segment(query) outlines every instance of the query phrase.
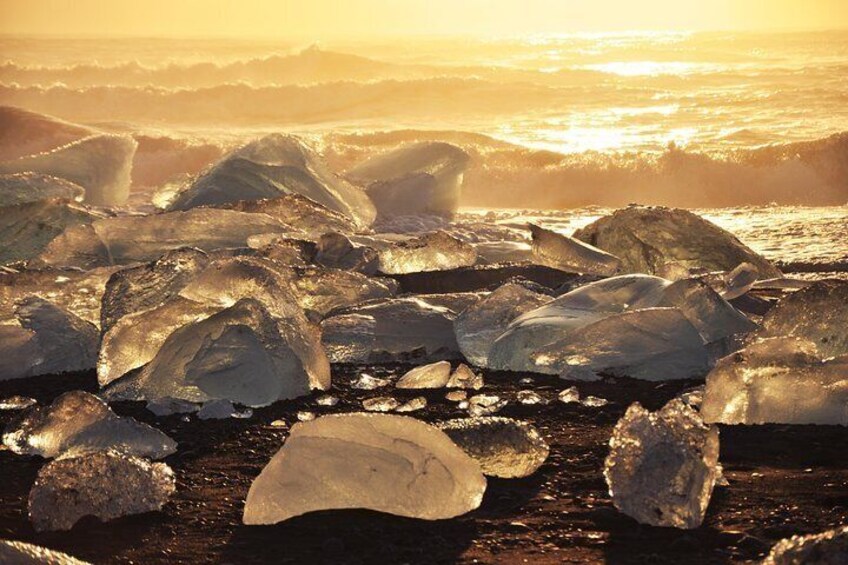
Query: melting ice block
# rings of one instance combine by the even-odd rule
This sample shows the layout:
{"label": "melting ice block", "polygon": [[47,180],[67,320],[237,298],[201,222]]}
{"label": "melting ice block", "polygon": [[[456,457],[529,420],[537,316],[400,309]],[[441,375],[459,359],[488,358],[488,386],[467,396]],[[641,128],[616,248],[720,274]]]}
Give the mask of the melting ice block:
{"label": "melting ice block", "polygon": [[422,142],[407,145],[372,158],[350,170],[347,176],[354,182],[366,186],[368,194],[374,202],[381,217],[392,217],[410,215],[433,214],[447,216],[453,215],[458,210],[463,174],[469,161],[469,155],[457,146],[441,142]]}
{"label": "melting ice block", "polygon": [[0,163],[0,173],[16,173],[29,172],[42,173],[67,180],[85,188],[85,202],[96,205],[119,205],[124,203],[129,196],[132,164],[138,143],[130,136],[106,134],[91,136],[47,152]]}
{"label": "melting ice block", "polygon": [[753,424],[774,423],[797,424],[831,424],[848,425],[848,355],[822,360],[813,343],[792,337],[762,339],[720,360],[707,376],[701,411],[705,421],[729,424]]}
{"label": "melting ice block", "polygon": [[69,202],[74,201],[81,202],[86,191],[78,185],[63,179],[37,173],[18,173],[16,174],[0,175],[0,207],[15,206],[28,203],[46,200],[55,200]]}
{"label": "melting ice block", "polygon": [[823,358],[848,354],[848,281],[836,280],[822,280],[814,283],[783,298],[765,316],[762,323],[763,328],[757,336],[768,337],[794,336],[814,342]]}
{"label": "melting ice block", "polygon": [[473,510],[480,505],[486,486],[480,467],[440,430],[416,419],[396,415],[354,413],[324,416],[310,422],[295,424],[287,441],[252,484],[246,502],[243,520],[246,525],[271,524],[314,511],[332,509],[363,508],[408,517],[431,520],[451,518]]}
{"label": "melting ice block", "polygon": [[782,540],[776,544],[761,565],[841,565],[848,562],[848,525],[835,529],[816,534],[802,536],[798,535]]}
{"label": "melting ice block", "polygon": [[549,453],[548,446],[535,427],[525,422],[503,417],[477,417],[451,420],[440,424],[439,428],[447,434],[452,440],[481,465],[483,473],[488,476],[504,478],[519,478],[531,475],[545,462]]}
{"label": "melting ice block", "polygon": [[36,531],[61,530],[70,530],[77,521],[86,516],[94,516],[103,521],[111,520],[122,516],[160,510],[175,490],[175,477],[169,466],[163,463],[152,463],[140,458],[109,450],[63,458],[50,462],[40,470],[29,496],[28,510],[30,519]]}
{"label": "melting ice block", "polygon": [[702,523],[715,483],[722,471],[718,462],[719,448],[719,436],[717,427],[705,425],[696,411],[678,399],[674,399],[658,411],[651,414],[638,403],[633,403],[615,426],[610,442],[610,453],[606,459],[604,473],[615,506],[622,512],[645,524],[686,529],[696,528]]}
{"label": "melting ice block", "polygon": [[289,194],[299,194],[352,219],[361,227],[366,227],[372,223],[376,215],[374,205],[362,190],[332,173],[319,155],[303,141],[294,136],[281,134],[271,134],[251,142],[231,153],[198,179],[172,202],[169,210],[186,210],[200,206],[214,206],[237,201],[267,199]]}
{"label": "melting ice block", "polygon": [[619,258],[577,239],[531,224],[530,229],[532,236],[532,251],[534,260],[540,264],[565,271],[610,276],[616,274],[621,268],[622,263]]}
{"label": "melting ice block", "polygon": [[98,397],[82,391],[71,391],[61,395],[49,406],[31,408],[9,424],[3,433],[3,441],[14,453],[52,458],[70,452],[76,453],[112,449],[135,455],[159,459],[176,452],[176,443],[159,430],[128,417],[119,417]]}
{"label": "melting ice block", "polygon": [[70,555],[57,551],[52,550],[39,546],[18,541],[4,540],[0,539],[0,562],[10,565],[90,565],[89,563],[72,557]]}
{"label": "melting ice block", "polygon": [[443,388],[447,385],[451,372],[451,364],[447,360],[417,367],[404,374],[396,384],[397,388],[404,389],[434,389]]}
{"label": "melting ice block", "polygon": [[463,242],[443,231],[437,231],[410,240],[399,242],[389,247],[378,251],[379,261],[379,271],[388,274],[399,274],[447,270],[474,265],[477,259],[476,249],[470,244]]}
{"label": "melting ice block", "polygon": [[781,277],[780,271],[767,260],[743,244],[730,233],[689,211],[662,207],[631,206],[616,211],[575,232],[574,237],[620,258],[623,262],[623,272],[662,274],[669,264],[676,264],[688,270],[731,271],[744,261],[756,267],[761,278]]}
{"label": "melting ice block", "polygon": [[454,329],[459,347],[468,361],[477,366],[487,367],[489,353],[493,343],[507,328],[510,322],[529,311],[540,307],[552,299],[547,296],[533,292],[518,284],[508,283],[498,288],[495,292],[473,304],[461,312],[454,321]]}

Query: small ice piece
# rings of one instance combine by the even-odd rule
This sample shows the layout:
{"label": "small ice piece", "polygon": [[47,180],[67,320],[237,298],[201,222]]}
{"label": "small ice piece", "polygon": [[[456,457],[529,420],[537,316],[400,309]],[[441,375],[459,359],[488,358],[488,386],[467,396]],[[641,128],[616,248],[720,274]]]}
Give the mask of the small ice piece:
{"label": "small ice piece", "polygon": [[39,472],[29,496],[28,508],[30,519],[36,531],[69,530],[81,518],[91,515],[105,521],[128,515],[160,510],[175,490],[175,480],[173,472],[169,466],[163,463],[151,463],[147,460],[114,451],[108,450],[57,459],[44,466]]}
{"label": "small ice piece", "polygon": [[460,313],[454,321],[454,329],[460,350],[469,362],[477,366],[487,367],[489,353],[493,343],[507,328],[508,324],[523,314],[540,307],[552,299],[548,296],[536,293],[518,284],[507,283],[496,290],[487,297],[470,306]]}
{"label": "small ice piece", "polygon": [[732,300],[745,294],[752,288],[759,278],[759,272],[756,266],[746,262],[741,263],[724,277],[723,287],[719,292],[724,300]]}
{"label": "small ice piece", "polygon": [[285,420],[279,419],[273,421],[269,424],[271,427],[278,428],[285,428],[289,425],[288,424]]}
{"label": "small ice piece", "polygon": [[589,395],[579,401],[581,404],[588,407],[601,407],[605,406],[610,402],[606,399],[590,395]]}
{"label": "small ice piece", "polygon": [[28,397],[15,395],[7,398],[0,399],[0,410],[19,410],[26,409],[38,403],[35,399]]}
{"label": "small ice piece", "polygon": [[4,431],[3,441],[14,453],[54,458],[70,451],[77,452],[102,450],[111,448],[129,454],[159,459],[176,452],[177,443],[157,429],[128,417],[118,417],[102,400],[91,394],[81,391],[70,391],[59,396],[50,406],[32,407],[10,423]]}
{"label": "small ice piece", "polygon": [[390,397],[382,396],[384,397],[376,397],[367,399],[362,401],[363,408],[370,412],[388,412],[397,408],[400,404],[397,399]]}
{"label": "small ice piece", "polygon": [[386,274],[400,274],[447,270],[474,265],[477,259],[477,253],[473,246],[458,239],[443,231],[437,231],[410,240],[399,242],[389,247],[378,251],[379,261],[379,271]]}
{"label": "small ice piece", "polygon": [[467,391],[463,390],[454,390],[449,392],[445,394],[445,399],[452,402],[458,402],[465,401],[468,397]]}
{"label": "small ice piece", "polygon": [[451,375],[446,386],[449,388],[456,388],[478,390],[484,387],[484,379],[482,375],[475,372],[464,363],[460,363]]}
{"label": "small ice piece", "polygon": [[197,404],[174,398],[167,397],[159,399],[149,400],[146,405],[146,408],[155,415],[159,417],[167,416],[175,414],[184,414],[197,412],[200,408]]}
{"label": "small ice piece", "polygon": [[562,402],[567,404],[580,402],[580,396],[579,391],[576,386],[571,386],[561,391],[558,395],[558,399]]}
{"label": "small ice piece", "polygon": [[716,481],[720,474],[718,429],[714,426],[705,425],[697,412],[678,399],[673,399],[659,411],[651,413],[637,403],[632,404],[615,426],[610,442],[610,453],[606,459],[604,474],[616,508],[640,522],[652,525],[687,529],[696,528],[702,523]]}
{"label": "small ice piece", "polygon": [[338,397],[330,395],[323,395],[318,397],[315,401],[317,405],[331,407],[337,405],[340,399]]}
{"label": "small ice piece", "polygon": [[762,339],[720,360],[707,376],[701,412],[705,421],[729,424],[761,424],[768,423],[848,425],[848,389],[845,378],[848,373],[848,355],[823,360],[812,342],[791,337]]}
{"label": "small ice piece", "polygon": [[483,472],[487,476],[503,478],[519,478],[531,475],[544,463],[549,454],[549,447],[535,427],[526,422],[502,417],[457,418],[438,425],[455,443],[480,464]]}
{"label": "small ice piece", "polygon": [[295,424],[287,441],[252,484],[246,500],[243,521],[247,525],[273,524],[307,513],[321,510],[362,508],[413,518],[432,520],[452,518],[466,513],[480,506],[487,483],[478,464],[435,427],[413,418],[395,415],[354,413],[324,416],[310,422]]}
{"label": "small ice piece", "polygon": [[314,420],[316,418],[316,414],[314,412],[304,411],[299,411],[297,414],[298,421],[303,422]]}
{"label": "small ice piece", "polygon": [[84,189],[77,184],[53,176],[29,172],[13,174],[0,174],[0,207],[17,206],[23,204],[45,200],[66,201],[64,202],[82,201],[85,193]]}
{"label": "small ice piece", "polygon": [[404,374],[395,386],[400,389],[433,389],[444,388],[448,383],[451,373],[451,364],[447,360],[417,367]]}
{"label": "small ice piece", "polygon": [[519,403],[523,405],[531,405],[542,404],[546,403],[545,399],[540,395],[534,391],[530,390],[522,390],[517,392],[516,396]]}
{"label": "small ice piece", "polygon": [[679,397],[681,401],[695,409],[699,409],[702,404],[705,391],[705,386],[701,385],[687,390],[681,393]]}
{"label": "small ice piece", "polygon": [[234,417],[237,410],[231,401],[226,399],[216,399],[205,402],[197,413],[197,417],[202,420],[219,419],[228,419]]}
{"label": "small ice piece", "polygon": [[390,384],[390,380],[371,376],[366,373],[362,373],[351,385],[353,389],[366,390],[373,390],[387,386]]}
{"label": "small ice piece", "polygon": [[503,264],[530,263],[533,258],[531,245],[522,241],[484,241],[473,244],[478,254],[478,264]]}
{"label": "small ice piece", "polygon": [[470,416],[484,416],[494,414],[500,411],[508,402],[495,395],[476,395],[468,398],[468,408]]}
{"label": "small ice piece", "polygon": [[774,547],[761,565],[842,565],[848,562],[848,526],[843,526],[835,529],[812,535],[796,535],[780,541]]}
{"label": "small ice piece", "polygon": [[9,565],[90,565],[89,563],[72,557],[70,555],[43,547],[18,541],[4,540],[0,539],[0,562]]}
{"label": "small ice piece", "polygon": [[402,404],[395,409],[396,412],[403,413],[407,413],[416,411],[425,408],[427,405],[427,401],[425,397],[415,397]]}
{"label": "small ice piece", "polygon": [[531,224],[529,228],[532,236],[532,249],[534,261],[539,264],[564,271],[609,276],[616,274],[621,268],[622,260],[613,255],[577,239]]}
{"label": "small ice piece", "polygon": [[792,336],[812,341],[823,358],[848,354],[848,281],[840,280],[822,280],[814,283],[783,298],[764,316],[759,337],[773,337]]}

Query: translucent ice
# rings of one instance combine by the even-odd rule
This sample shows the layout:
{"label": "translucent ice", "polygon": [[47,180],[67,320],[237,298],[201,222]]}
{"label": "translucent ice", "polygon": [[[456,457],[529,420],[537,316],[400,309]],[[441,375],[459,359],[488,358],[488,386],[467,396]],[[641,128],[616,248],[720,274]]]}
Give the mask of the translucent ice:
{"label": "translucent ice", "polygon": [[841,565],[848,562],[848,525],[831,530],[806,536],[798,535],[782,540],[776,544],[761,565]]}
{"label": "translucent ice", "polygon": [[9,206],[13,206],[45,200],[74,201],[82,201],[85,192],[82,187],[66,180],[47,175],[35,173],[17,173],[19,174],[0,175],[0,208]]}
{"label": "translucent ice", "polygon": [[428,389],[443,388],[447,385],[451,372],[451,364],[447,360],[417,367],[409,371],[401,377],[396,384],[397,388],[404,389]]}
{"label": "translucent ice", "polygon": [[521,390],[516,393],[516,397],[518,402],[523,405],[533,405],[542,404],[546,403],[545,399],[540,395],[536,392],[531,390]]}
{"label": "translucent ice", "polygon": [[372,248],[353,244],[345,235],[335,232],[322,234],[317,243],[317,253],[314,261],[319,265],[330,268],[335,268],[365,273],[370,275],[375,273],[378,266],[377,252]]}
{"label": "translucent ice", "polygon": [[481,465],[483,473],[488,476],[504,478],[519,478],[531,475],[545,462],[549,453],[548,446],[535,427],[525,422],[503,417],[476,417],[451,420],[438,425],[452,440]]}
{"label": "translucent ice", "polygon": [[702,523],[716,480],[720,476],[718,428],[704,424],[697,412],[678,399],[674,399],[657,412],[650,413],[638,403],[633,403],[616,425],[610,440],[610,452],[606,460],[604,474],[616,508],[640,522],[652,525],[687,529],[696,528]]}
{"label": "translucent ice", "polygon": [[399,274],[447,270],[474,265],[477,259],[477,253],[473,246],[463,242],[443,231],[437,231],[410,240],[399,242],[389,247],[378,251],[380,271],[387,274]]}
{"label": "translucent ice", "polygon": [[451,518],[478,508],[487,485],[478,465],[437,428],[412,418],[379,414],[345,414],[320,417],[313,421],[294,425],[286,442],[253,483],[248,494],[243,519],[245,524],[271,524],[314,511],[329,509],[364,508],[408,517],[431,520]]}
{"label": "translucent ice", "polygon": [[580,400],[580,396],[579,391],[576,387],[572,386],[561,391],[558,395],[558,399],[562,402],[567,404],[572,403],[578,403]]}
{"label": "translucent ice", "polygon": [[581,404],[588,407],[602,407],[608,405],[609,401],[603,398],[598,397],[590,395],[580,401]]}
{"label": "translucent ice", "polygon": [[481,389],[484,385],[484,380],[482,375],[475,372],[464,363],[460,363],[451,375],[446,386],[449,388],[457,388],[477,390]]}
{"label": "translucent ice", "polygon": [[373,390],[387,386],[391,383],[388,379],[377,378],[363,372],[351,385],[353,389],[368,390]]}
{"label": "translucent ice", "polygon": [[80,519],[86,516],[94,516],[103,521],[111,520],[122,516],[160,510],[175,490],[175,478],[172,470],[165,463],[151,463],[143,459],[109,450],[58,459],[47,464],[40,470],[29,496],[29,517],[36,531],[59,530],[69,530]]}
{"label": "translucent ice", "polygon": [[848,355],[822,360],[813,343],[795,337],[761,339],[745,348],[720,360],[707,376],[701,412],[705,421],[732,424],[784,423],[789,424],[835,424],[848,425]]}
{"label": "translucent ice", "polygon": [[395,295],[396,286],[391,279],[368,277],[360,273],[334,269],[308,267],[303,269],[292,269],[287,272],[290,277],[290,283],[302,308],[308,312],[314,312],[318,317],[322,318],[332,311],[372,300],[389,298]]}
{"label": "translucent ice", "polygon": [[485,395],[481,394],[473,396],[468,399],[468,408],[470,416],[481,416],[494,414],[498,412],[507,405],[507,401],[495,395]]}
{"label": "translucent ice", "polygon": [[201,408],[197,404],[173,398],[162,398],[147,402],[146,408],[155,415],[161,417],[176,414],[196,413]]}
{"label": "translucent ice", "polygon": [[532,249],[534,261],[540,264],[565,271],[611,276],[617,273],[621,268],[622,263],[619,258],[577,239],[530,224],[530,228],[532,236]]}
{"label": "translucent ice", "polygon": [[10,565],[90,565],[89,563],[74,558],[62,552],[52,550],[39,546],[18,541],[4,540],[0,539],[0,562]]}
{"label": "translucent ice", "polygon": [[239,412],[230,400],[224,399],[216,399],[204,403],[197,413],[197,417],[202,420],[219,419],[227,419],[236,417]]}
{"label": "translucent ice", "polygon": [[80,391],[71,391],[61,395],[49,406],[31,408],[9,424],[3,433],[3,443],[16,453],[53,458],[68,452],[95,451],[109,448],[130,454],[160,459],[176,451],[176,443],[159,430],[128,417],[119,417],[102,401],[93,395]]}
{"label": "translucent ice", "polygon": [[313,239],[329,232],[352,233],[357,230],[357,224],[350,218],[338,212],[332,210],[307,197],[297,194],[288,194],[278,197],[261,200],[243,200],[226,204],[221,207],[242,212],[266,214],[279,221],[294,228],[308,238]]}

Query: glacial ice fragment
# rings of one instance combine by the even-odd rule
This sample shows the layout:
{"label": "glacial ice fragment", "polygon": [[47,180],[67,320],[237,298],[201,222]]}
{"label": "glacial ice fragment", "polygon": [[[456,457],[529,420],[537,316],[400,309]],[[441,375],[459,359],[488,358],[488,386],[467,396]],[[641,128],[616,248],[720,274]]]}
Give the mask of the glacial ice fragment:
{"label": "glacial ice fragment", "polygon": [[519,404],[526,405],[532,405],[543,404],[547,403],[545,399],[540,395],[536,392],[531,390],[521,390],[516,393],[516,398]]}
{"label": "glacial ice fragment", "polygon": [[146,408],[155,415],[159,417],[167,416],[175,414],[185,414],[197,412],[201,408],[197,404],[178,399],[170,398],[163,398],[159,399],[147,401]]}
{"label": "glacial ice fragment", "polygon": [[299,411],[297,414],[297,419],[301,422],[305,422],[314,420],[317,416],[314,412],[304,411]]}
{"label": "glacial ice fragment", "polygon": [[85,193],[84,189],[78,185],[63,179],[36,173],[17,173],[19,174],[0,175],[0,207],[15,206],[23,204],[45,200],[55,200],[69,202],[82,200]]}
{"label": "glacial ice fragment", "polygon": [[473,246],[458,239],[443,231],[436,231],[405,241],[399,242],[378,252],[379,271],[388,274],[400,274],[447,270],[474,265],[477,259],[477,253]]}
{"label": "glacial ice fragment", "polygon": [[704,424],[697,412],[678,399],[673,399],[659,411],[651,413],[637,403],[632,404],[615,426],[610,442],[610,451],[605,463],[604,474],[616,508],[640,522],[652,525],[687,529],[696,528],[702,523],[716,480],[720,474],[718,428]]}
{"label": "glacial ice fragment", "polygon": [[0,410],[22,410],[28,408],[37,404],[37,401],[33,398],[16,395],[0,399]]}
{"label": "glacial ice fragment", "polygon": [[532,249],[531,245],[522,241],[485,241],[475,243],[474,246],[478,255],[478,263],[483,264],[530,263],[533,259]]}
{"label": "glacial ice fragment", "polygon": [[397,288],[391,279],[368,277],[360,273],[335,269],[308,267],[300,269],[292,269],[286,272],[291,277],[290,283],[300,305],[306,312],[313,312],[321,319],[336,310],[354,306],[363,302],[394,297]]}
{"label": "glacial ice fragment", "polygon": [[468,396],[468,392],[465,390],[452,390],[445,394],[445,399],[452,402],[459,402],[467,400]]}
{"label": "glacial ice fragment", "polygon": [[4,540],[0,539],[0,562],[9,565],[90,565],[89,563],[72,557],[70,555],[57,551],[52,550],[39,546],[18,541]]}
{"label": "glacial ice fragment", "polygon": [[261,200],[243,200],[224,204],[218,207],[249,213],[258,213],[265,214],[283,223],[292,227],[309,239],[314,239],[328,232],[351,233],[357,231],[357,224],[348,216],[330,209],[314,200],[298,194],[292,193],[277,197]]}
{"label": "glacial ice fragment", "polygon": [[427,406],[427,401],[425,397],[419,396],[420,397],[415,397],[402,404],[395,409],[396,412],[401,413],[408,413],[420,410]]}
{"label": "glacial ice fragment", "polygon": [[325,416],[310,422],[295,424],[287,441],[252,484],[246,502],[243,520],[245,524],[271,524],[314,511],[331,509],[362,508],[408,517],[431,520],[453,518],[480,506],[486,486],[480,467],[442,432],[433,426],[412,418],[394,415],[353,413]]}
{"label": "glacial ice fragment", "polygon": [[44,466],[39,472],[29,496],[28,508],[30,519],[36,531],[69,530],[81,518],[92,515],[103,521],[111,520],[122,516],[160,510],[175,490],[175,478],[172,470],[165,463],[151,463],[147,460],[109,450],[57,459]]}
{"label": "glacial ice fragment", "polygon": [[98,397],[82,391],[70,391],[59,396],[50,406],[34,407],[25,412],[7,426],[3,434],[3,441],[14,453],[54,458],[68,452],[76,453],[112,449],[133,455],[160,459],[176,451],[177,444],[162,432],[152,427],[128,417],[119,417]]}
{"label": "glacial ice fragment", "polygon": [[621,268],[622,262],[618,257],[571,237],[531,224],[529,225],[532,236],[532,251],[534,261],[542,265],[565,271],[610,276],[616,274]]}
{"label": "glacial ice fragment", "polygon": [[331,232],[322,235],[317,242],[317,252],[315,258],[315,263],[323,267],[354,271],[370,275],[376,273],[378,266],[378,256],[376,251],[370,247],[355,245],[343,233]]}
{"label": "glacial ice fragment", "polygon": [[356,380],[352,382],[352,388],[362,390],[372,390],[387,386],[391,383],[388,379],[377,378],[363,372]]}
{"label": "glacial ice fragment", "polygon": [[484,386],[484,380],[482,374],[476,373],[464,363],[460,363],[451,375],[446,386],[449,388],[456,388],[478,390]]}
{"label": "glacial ice fragment", "polygon": [[507,401],[495,395],[485,395],[481,394],[473,396],[468,399],[468,410],[470,415],[476,417],[494,414],[498,412],[507,405]]}
{"label": "glacial ice fragment", "polygon": [[404,374],[396,383],[396,387],[402,389],[431,389],[444,388],[447,384],[451,374],[451,364],[447,360],[417,367]]}
{"label": "glacial ice fragment", "polygon": [[215,399],[204,403],[197,413],[197,417],[202,420],[221,419],[227,419],[235,417],[238,411],[231,401],[226,399]]}
{"label": "glacial ice fragment", "polygon": [[388,412],[397,408],[401,404],[397,399],[390,397],[383,396],[381,397],[375,397],[363,400],[362,405],[365,410],[371,412]]}
{"label": "glacial ice fragment", "polygon": [[848,561],[848,525],[817,534],[805,535],[796,535],[778,542],[772,549],[761,565],[842,565]]}
{"label": "glacial ice fragment", "polygon": [[548,457],[550,449],[535,427],[526,422],[502,417],[476,417],[456,419],[441,423],[438,427],[448,435],[456,444],[481,465],[483,473],[488,476],[503,478],[519,478],[529,476],[538,470]]}
{"label": "glacial ice fragment", "polygon": [[580,400],[580,396],[579,391],[576,387],[572,386],[565,389],[561,391],[558,395],[558,399],[562,402],[567,404],[574,403],[578,403]]}

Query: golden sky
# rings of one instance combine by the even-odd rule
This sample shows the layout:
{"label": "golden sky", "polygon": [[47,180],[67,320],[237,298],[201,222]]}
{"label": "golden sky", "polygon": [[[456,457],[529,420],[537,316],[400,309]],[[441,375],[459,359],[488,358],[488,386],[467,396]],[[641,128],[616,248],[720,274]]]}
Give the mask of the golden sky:
{"label": "golden sky", "polygon": [[848,27],[848,0],[0,0],[0,33],[90,35],[199,36],[333,38],[414,34],[427,35],[521,35],[537,33],[620,31],[625,30],[714,30],[833,29]]}

